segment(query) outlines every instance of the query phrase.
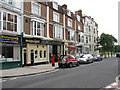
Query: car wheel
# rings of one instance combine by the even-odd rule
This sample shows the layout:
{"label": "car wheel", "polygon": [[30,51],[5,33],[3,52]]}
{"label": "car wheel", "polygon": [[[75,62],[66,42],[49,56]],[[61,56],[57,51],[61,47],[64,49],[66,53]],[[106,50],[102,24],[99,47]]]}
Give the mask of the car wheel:
{"label": "car wheel", "polygon": [[72,63],[69,63],[69,67],[72,68],[73,67]]}
{"label": "car wheel", "polygon": [[79,66],[80,64],[78,61],[76,65]]}
{"label": "car wheel", "polygon": [[62,68],[63,66],[64,65],[59,65],[59,68]]}

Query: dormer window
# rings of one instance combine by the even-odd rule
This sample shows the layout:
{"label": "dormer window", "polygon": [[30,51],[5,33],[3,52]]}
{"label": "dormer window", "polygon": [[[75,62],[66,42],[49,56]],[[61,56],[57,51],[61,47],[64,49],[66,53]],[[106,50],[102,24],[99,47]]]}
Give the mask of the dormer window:
{"label": "dormer window", "polygon": [[68,10],[67,15],[70,16],[71,16],[71,11]]}
{"label": "dormer window", "polygon": [[57,10],[58,10],[58,3],[57,2],[53,2],[53,8]]}

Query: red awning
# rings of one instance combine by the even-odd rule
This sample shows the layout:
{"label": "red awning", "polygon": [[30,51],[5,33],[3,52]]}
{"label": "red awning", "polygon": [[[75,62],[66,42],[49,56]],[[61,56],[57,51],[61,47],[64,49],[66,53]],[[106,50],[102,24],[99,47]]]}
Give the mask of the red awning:
{"label": "red awning", "polygon": [[72,50],[76,50],[76,47],[68,47],[68,49]]}

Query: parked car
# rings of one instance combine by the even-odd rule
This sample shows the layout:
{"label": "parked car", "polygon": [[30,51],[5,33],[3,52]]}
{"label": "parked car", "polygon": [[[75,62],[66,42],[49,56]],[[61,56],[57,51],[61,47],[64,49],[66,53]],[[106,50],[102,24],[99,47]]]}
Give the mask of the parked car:
{"label": "parked car", "polygon": [[120,53],[118,53],[117,52],[116,57],[120,57]]}
{"label": "parked car", "polygon": [[79,59],[76,58],[72,55],[61,55],[59,59],[58,60],[58,65],[60,68],[66,66],[71,68],[72,67],[75,65],[78,66],[80,65]]}
{"label": "parked car", "polygon": [[93,56],[90,54],[87,54],[80,56],[79,60],[81,64],[82,63],[93,63]]}
{"label": "parked car", "polygon": [[101,61],[102,60],[102,56],[98,54],[94,55],[91,56],[93,56],[93,60],[96,61]]}

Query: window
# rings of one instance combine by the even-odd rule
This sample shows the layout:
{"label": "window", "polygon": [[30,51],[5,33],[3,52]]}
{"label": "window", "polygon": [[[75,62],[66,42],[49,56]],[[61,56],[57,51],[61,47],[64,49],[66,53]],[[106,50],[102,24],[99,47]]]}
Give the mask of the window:
{"label": "window", "polygon": [[63,31],[61,26],[55,26],[54,29],[54,37],[60,39],[64,38],[63,37]]}
{"label": "window", "polygon": [[[15,46],[11,45],[3,45],[2,48],[2,54],[0,56],[0,63],[1,61],[4,62],[15,61],[19,61],[20,59],[20,53],[19,52],[20,48],[19,47],[14,45]],[[13,52],[18,52],[16,53]]]}
{"label": "window", "polygon": [[53,8],[57,10],[58,10],[58,3],[57,2],[53,2]]}
{"label": "window", "polygon": [[95,33],[95,27],[94,29],[94,35]]}
{"label": "window", "polygon": [[46,51],[44,51],[44,58],[46,58]]}
{"label": "window", "polygon": [[70,40],[74,41],[75,39],[75,31],[71,30],[69,30],[68,33],[68,40]]}
{"label": "window", "polygon": [[1,29],[1,11],[0,13],[0,31]]}
{"label": "window", "polygon": [[88,37],[86,37],[86,43],[88,43]]}
{"label": "window", "polygon": [[80,33],[78,38],[79,42],[81,42],[80,37],[81,39],[80,35]]}
{"label": "window", "polygon": [[67,15],[70,16],[71,16],[71,11],[67,11]]}
{"label": "window", "polygon": [[77,19],[80,23],[80,17],[81,16],[77,15]]}
{"label": "window", "polygon": [[53,16],[53,20],[56,22],[59,22],[59,14],[54,12]]}
{"label": "window", "polygon": [[70,19],[68,19],[68,26],[71,27],[72,27],[72,20]]}
{"label": "window", "polygon": [[42,50],[40,50],[40,58],[42,58]]}
{"label": "window", "polygon": [[39,58],[38,57],[38,51],[36,49],[35,54],[35,59]]}
{"label": "window", "polygon": [[32,13],[38,15],[40,15],[40,6],[37,4],[33,3],[32,6]]}
{"label": "window", "polygon": [[13,0],[8,0],[8,4],[13,5]]}
{"label": "window", "polygon": [[89,36],[89,40],[91,43],[91,36]]}
{"label": "window", "polygon": [[17,31],[17,15],[14,15],[9,13],[3,12],[3,30],[16,31]]}
{"label": "window", "polygon": [[96,42],[96,38],[94,36],[94,42]]}
{"label": "window", "polygon": [[78,30],[82,30],[80,28],[80,25],[78,25]]}
{"label": "window", "polygon": [[31,24],[32,28],[32,33],[30,34],[37,36],[44,36],[44,24],[39,22],[33,21],[32,22],[32,26]]}
{"label": "window", "polygon": [[68,31],[68,40],[70,40],[70,31]]}

